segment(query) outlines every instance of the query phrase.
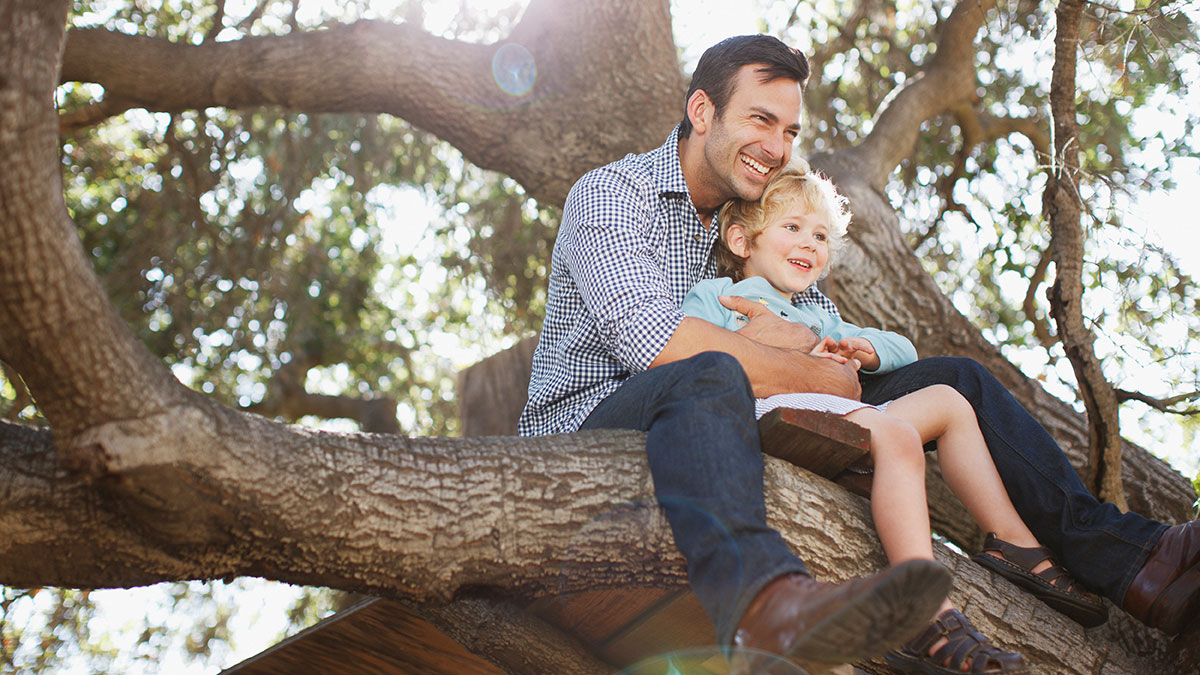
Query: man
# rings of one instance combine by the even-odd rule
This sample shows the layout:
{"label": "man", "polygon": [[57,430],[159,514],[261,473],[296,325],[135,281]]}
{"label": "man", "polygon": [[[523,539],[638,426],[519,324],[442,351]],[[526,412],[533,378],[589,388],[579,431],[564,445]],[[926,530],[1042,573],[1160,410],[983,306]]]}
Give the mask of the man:
{"label": "man", "polygon": [[730,198],[758,199],[767,181],[787,163],[800,126],[801,88],[808,75],[807,59],[772,37],[749,36],[722,41],[700,59],[687,100],[685,120],[662,147],[591,172],[576,184],[567,200],[553,256],[547,314],[535,356],[528,403],[519,426],[524,435],[619,427],[647,430],[647,453],[657,495],[688,564],[689,582],[716,625],[719,642],[833,664],[880,654],[920,631],[948,593],[949,573],[934,562],[915,561],[869,578],[834,585],[815,582],[777,533],[765,524],[762,465],[752,397],[805,389],[859,396],[858,378],[853,365],[807,355],[807,351],[769,346],[790,343],[795,337],[771,321],[755,320],[737,334],[680,313],[680,303],[691,285],[714,272],[708,256],[717,234],[712,214]]}
{"label": "man", "polygon": [[[681,298],[697,280],[712,276],[713,213],[729,198],[757,199],[767,181],[788,161],[799,124],[801,89],[809,74],[806,59],[771,37],[744,36],[720,42],[701,57],[688,94],[683,122],[659,149],[626,158],[583,176],[569,195],[552,261],[547,315],[534,360],[527,406],[519,423],[522,435],[600,428],[633,428],[647,431],[647,454],[658,497],[688,564],[690,584],[716,625],[720,642],[834,664],[876,655],[919,632],[948,590],[948,575],[935,565],[909,565],[837,586],[815,582],[765,522],[759,445],[752,398],[790,391],[819,391],[858,398],[856,365],[806,355],[816,337],[746,301],[731,299],[727,306],[752,317],[736,334],[679,313]],[[1200,622],[1200,526],[1196,521],[1172,528],[1097,502],[1084,488],[1056,443],[986,370],[970,359],[924,359],[886,376],[865,378],[861,398],[876,404],[938,382],[955,387],[971,402],[1005,485],[1026,524],[1076,576],[1148,624],[1175,633]]]}

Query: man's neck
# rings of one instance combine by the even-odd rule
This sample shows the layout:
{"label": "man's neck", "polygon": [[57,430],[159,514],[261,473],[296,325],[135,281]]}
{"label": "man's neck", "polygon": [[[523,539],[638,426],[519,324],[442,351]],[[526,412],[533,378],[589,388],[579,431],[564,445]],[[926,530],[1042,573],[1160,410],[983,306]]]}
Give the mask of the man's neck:
{"label": "man's neck", "polygon": [[706,161],[701,146],[689,143],[690,138],[680,138],[678,145],[679,160],[684,179],[687,185],[692,203],[702,224],[706,230],[710,227],[716,210],[726,201],[715,194],[711,187],[701,177],[705,175],[706,167]]}

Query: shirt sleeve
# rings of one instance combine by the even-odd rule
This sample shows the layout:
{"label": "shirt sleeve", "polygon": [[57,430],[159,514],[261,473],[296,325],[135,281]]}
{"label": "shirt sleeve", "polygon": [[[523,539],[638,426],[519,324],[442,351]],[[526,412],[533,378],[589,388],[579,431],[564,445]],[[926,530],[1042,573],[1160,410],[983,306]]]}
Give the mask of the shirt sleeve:
{"label": "shirt sleeve", "polygon": [[730,328],[730,322],[733,312],[719,303],[718,299],[730,286],[730,280],[726,278],[717,278],[699,281],[688,293],[682,304],[682,310],[685,315],[702,319],[721,327]]}
{"label": "shirt sleeve", "polygon": [[673,298],[655,239],[655,220],[659,197],[650,184],[642,184],[633,177],[605,169],[590,172],[574,186],[564,206],[560,237],[556,247],[577,287],[586,310],[594,322],[603,350],[632,373],[646,370],[673,335],[684,315]]}
{"label": "shirt sleeve", "polygon": [[870,342],[880,360],[880,366],[874,371],[862,370],[867,373],[878,374],[887,373],[914,362],[917,360],[917,353],[914,346],[908,338],[897,333],[873,328],[865,328],[831,317],[827,322],[829,328],[825,333],[838,340],[847,337],[860,337]]}

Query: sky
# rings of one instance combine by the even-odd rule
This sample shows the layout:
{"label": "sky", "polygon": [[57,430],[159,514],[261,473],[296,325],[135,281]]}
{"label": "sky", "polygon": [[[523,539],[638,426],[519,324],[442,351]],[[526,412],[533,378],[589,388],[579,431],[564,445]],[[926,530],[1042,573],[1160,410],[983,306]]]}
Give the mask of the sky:
{"label": "sky", "polygon": [[[1197,220],[1196,195],[1200,195],[1200,163],[1185,160],[1174,167],[1173,176],[1178,185],[1175,190],[1140,196],[1130,210],[1130,225],[1144,228],[1150,237],[1157,237],[1166,249],[1177,254],[1181,262],[1192,275],[1200,276],[1200,237]],[[686,72],[690,72],[703,49],[728,35],[758,32],[758,3],[747,0],[672,0],[674,28]],[[231,665],[270,646],[283,627],[283,614],[296,592],[283,584],[249,584],[238,604],[254,610],[236,614],[233,620],[237,643],[224,659],[225,665]],[[101,591],[93,595],[101,602],[102,612],[96,628],[128,627],[132,632],[147,614],[162,611],[163,591],[158,587],[129,590]],[[129,662],[123,672],[208,673],[214,669],[189,666],[177,655],[167,654],[167,662],[152,667]],[[427,25],[436,31],[439,22],[449,21],[457,7],[457,0],[443,0],[427,3]],[[433,217],[435,212],[414,195],[397,193],[394,210],[407,215],[406,220],[411,223],[415,212],[424,212]],[[1200,469],[1200,460],[1195,452],[1184,452],[1171,460],[1194,476]],[[501,8],[510,4],[509,0],[472,0],[471,6],[478,9]],[[468,365],[481,356],[475,351],[465,350],[458,358],[460,366]],[[1141,124],[1173,124],[1173,120],[1149,117]],[[84,664],[62,672],[90,673]],[[390,245],[413,249],[412,243],[393,240]],[[237,15],[238,0],[229,1],[229,12]],[[126,633],[116,640],[136,640],[136,633]],[[394,230],[396,236],[410,238],[417,234]],[[380,2],[380,10],[386,9],[386,2]],[[1194,108],[1200,108],[1198,99]]]}

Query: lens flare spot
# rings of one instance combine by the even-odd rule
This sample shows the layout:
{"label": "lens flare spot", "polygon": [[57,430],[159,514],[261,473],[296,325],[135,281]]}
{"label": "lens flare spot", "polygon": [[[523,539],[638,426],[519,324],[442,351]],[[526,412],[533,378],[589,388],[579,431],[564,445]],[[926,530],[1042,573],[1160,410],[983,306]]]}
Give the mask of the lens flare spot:
{"label": "lens flare spot", "polygon": [[492,59],[492,69],[494,78],[500,88],[507,93],[514,96],[520,96],[529,92],[534,85],[537,75],[537,68],[532,54],[524,46],[514,43],[509,43],[499,48]]}

